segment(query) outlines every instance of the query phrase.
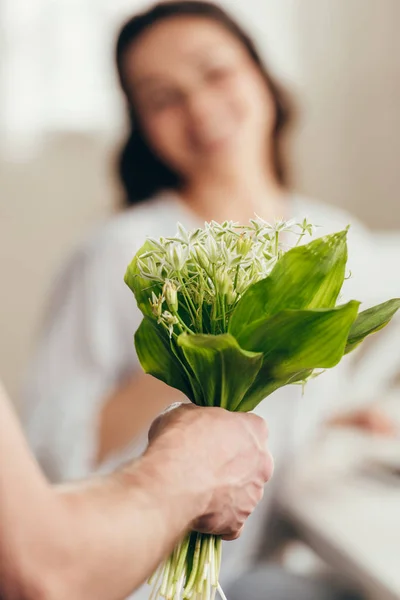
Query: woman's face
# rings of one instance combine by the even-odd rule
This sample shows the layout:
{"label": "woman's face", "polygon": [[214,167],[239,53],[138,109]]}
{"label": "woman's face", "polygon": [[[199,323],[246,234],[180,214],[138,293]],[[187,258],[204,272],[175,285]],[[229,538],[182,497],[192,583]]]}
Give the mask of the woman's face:
{"label": "woman's face", "polygon": [[211,19],[185,16],[171,18],[152,27],[127,49],[124,64],[124,74],[130,96],[139,118],[143,132],[153,150],[166,164],[189,180],[207,170],[228,172],[263,158],[275,117],[271,96],[260,72],[241,42],[222,26]]}

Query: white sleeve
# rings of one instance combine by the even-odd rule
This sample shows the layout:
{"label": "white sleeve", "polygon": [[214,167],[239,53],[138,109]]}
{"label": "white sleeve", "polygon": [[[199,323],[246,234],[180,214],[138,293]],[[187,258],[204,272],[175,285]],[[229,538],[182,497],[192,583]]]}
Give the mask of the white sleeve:
{"label": "white sleeve", "polygon": [[56,283],[35,356],[25,381],[21,405],[22,418],[30,444],[50,480],[56,482],[84,477],[91,471],[96,445],[97,419],[103,403],[107,396],[123,377],[138,367],[133,338],[141,319],[134,297],[123,281],[126,266],[134,253],[133,249],[120,244],[110,244],[99,248],[92,247],[88,250],[77,254]]}

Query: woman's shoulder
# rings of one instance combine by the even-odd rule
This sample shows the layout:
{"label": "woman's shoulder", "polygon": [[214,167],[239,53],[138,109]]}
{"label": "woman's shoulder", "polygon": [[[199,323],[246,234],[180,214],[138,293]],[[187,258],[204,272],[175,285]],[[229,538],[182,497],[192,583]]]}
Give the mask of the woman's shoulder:
{"label": "woman's shoulder", "polygon": [[117,213],[95,228],[89,236],[85,244],[87,251],[95,249],[97,251],[101,248],[109,249],[113,247],[132,245],[139,248],[148,236],[161,236],[175,233],[176,223],[179,218],[173,197],[166,194],[163,194]]}
{"label": "woman's shoulder", "polygon": [[148,236],[153,237],[172,235],[176,234],[176,224],[179,219],[179,212],[171,197],[164,195],[153,199],[105,218],[104,220],[93,224],[91,229],[70,251],[60,266],[56,271],[53,282],[56,288],[70,287],[78,280],[82,280],[91,273],[96,274],[102,271],[112,278],[114,272],[124,272],[127,266]]}
{"label": "woman's shoulder", "polygon": [[78,242],[70,253],[65,265],[74,265],[97,262],[105,257],[111,260],[121,256],[127,260],[132,257],[144,242],[147,237],[158,237],[175,234],[176,223],[179,219],[178,210],[173,198],[166,194],[151,199],[124,210],[119,211],[93,224],[91,229],[87,232],[85,237]]}

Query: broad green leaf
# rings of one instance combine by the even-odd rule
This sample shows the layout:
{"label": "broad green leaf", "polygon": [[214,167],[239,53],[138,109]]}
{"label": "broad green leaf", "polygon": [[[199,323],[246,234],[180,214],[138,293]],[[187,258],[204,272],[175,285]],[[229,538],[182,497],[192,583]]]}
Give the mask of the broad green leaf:
{"label": "broad green leaf", "polygon": [[148,240],[138,251],[128,267],[124,279],[125,282],[134,294],[139,308],[144,315],[154,320],[155,318],[152,312],[149,300],[151,297],[152,290],[156,295],[161,294],[162,286],[158,283],[140,276],[140,271],[138,267],[138,258],[145,253],[154,248]]}
{"label": "broad green leaf", "polygon": [[367,336],[376,332],[385,327],[390,321],[400,307],[400,299],[393,299],[364,311],[359,314],[350,331],[345,352],[348,353],[355,349]]}
{"label": "broad green leaf", "polygon": [[344,281],[347,258],[347,230],[341,232],[316,239],[308,244],[291,249],[280,259],[268,277],[251,286],[239,302],[230,320],[229,331],[236,338],[254,321],[273,315],[283,310],[290,309],[297,310],[315,308],[329,308],[334,307]]}
{"label": "broad green leaf", "polygon": [[203,393],[203,405],[218,406],[231,410],[236,410],[244,395],[253,382],[261,366],[263,357],[261,353],[248,352],[240,348],[236,340],[230,334],[214,335],[193,335],[181,334],[178,339],[178,344],[182,349],[186,359],[196,376]]}
{"label": "broad green leaf", "polygon": [[154,376],[170,386],[180,390],[191,400],[195,402],[195,393],[190,382],[190,379],[179,359],[174,353],[169,338],[159,329],[155,323],[148,318],[144,318],[135,334],[135,346],[139,360],[145,372]]}
{"label": "broad green leaf", "polygon": [[252,410],[265,397],[280,387],[300,380],[310,375],[309,371],[318,368],[330,368],[338,364],[343,356],[350,329],[357,316],[359,302],[352,301],[347,304],[335,308],[293,311],[285,310],[268,319],[260,320],[243,333],[238,341],[242,348],[263,354],[263,364],[253,384],[240,405],[240,410]]}

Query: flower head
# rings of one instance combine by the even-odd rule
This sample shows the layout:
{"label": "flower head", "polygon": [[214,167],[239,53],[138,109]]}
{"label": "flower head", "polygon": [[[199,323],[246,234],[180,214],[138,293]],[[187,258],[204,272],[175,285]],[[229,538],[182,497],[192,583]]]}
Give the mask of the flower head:
{"label": "flower head", "polygon": [[[308,224],[298,225],[294,222],[279,221],[272,225],[258,217],[247,226],[243,227],[232,221],[226,221],[220,224],[214,221],[205,224],[203,229],[198,228],[190,232],[178,223],[176,236],[158,240],[150,239],[145,251],[139,254],[137,262],[141,277],[161,285],[163,298],[172,314],[178,311],[178,306],[183,310],[182,319],[192,331],[200,333],[221,333],[227,330],[229,319],[235,306],[249,286],[268,275],[283,253],[284,236],[289,232],[301,238],[312,231]],[[153,314],[159,315],[160,305],[153,302]],[[201,300],[202,307],[197,306]]]}

